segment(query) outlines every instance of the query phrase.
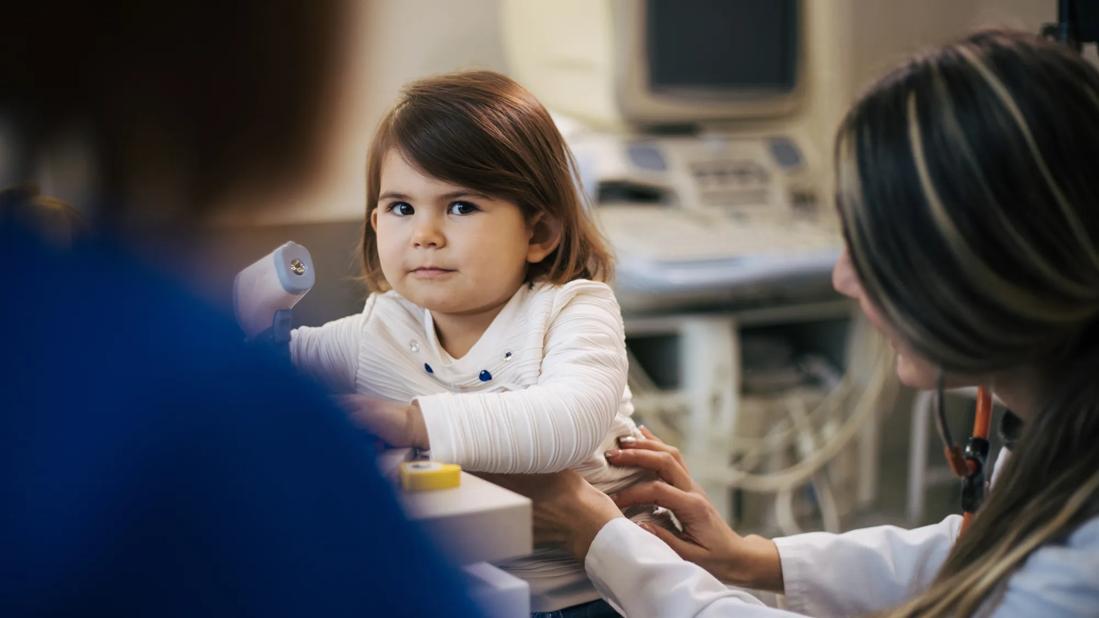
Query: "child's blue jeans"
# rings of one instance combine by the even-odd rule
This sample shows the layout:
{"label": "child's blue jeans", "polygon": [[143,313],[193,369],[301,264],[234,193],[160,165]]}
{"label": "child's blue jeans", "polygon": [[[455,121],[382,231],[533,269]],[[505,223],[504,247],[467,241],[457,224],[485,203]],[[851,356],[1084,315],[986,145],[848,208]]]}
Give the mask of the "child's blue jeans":
{"label": "child's blue jeans", "polygon": [[601,599],[549,612],[535,612],[531,614],[531,618],[618,618],[619,614],[607,603]]}

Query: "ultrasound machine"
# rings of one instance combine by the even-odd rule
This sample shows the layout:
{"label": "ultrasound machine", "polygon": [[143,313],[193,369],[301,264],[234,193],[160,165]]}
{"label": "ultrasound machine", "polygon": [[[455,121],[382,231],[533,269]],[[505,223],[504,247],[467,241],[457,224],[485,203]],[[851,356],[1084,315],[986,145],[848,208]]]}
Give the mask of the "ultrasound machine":
{"label": "ultrasound machine", "polygon": [[625,306],[638,309],[735,303],[776,293],[790,294],[825,281],[841,245],[836,219],[827,198],[826,144],[828,103],[846,85],[824,80],[810,45],[828,32],[810,12],[809,3],[793,0],[754,1],[580,0],[546,3],[515,0],[504,3],[504,37],[512,73],[555,113],[577,160],[582,183],[594,206],[594,211],[617,256],[617,291]]}

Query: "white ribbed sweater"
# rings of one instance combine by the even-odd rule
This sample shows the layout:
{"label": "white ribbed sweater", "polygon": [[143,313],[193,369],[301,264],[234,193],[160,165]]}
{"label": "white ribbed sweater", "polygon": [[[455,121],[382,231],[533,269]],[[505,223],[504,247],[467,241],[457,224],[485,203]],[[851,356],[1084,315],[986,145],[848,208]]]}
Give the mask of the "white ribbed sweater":
{"label": "white ribbed sweater", "polygon": [[[369,393],[397,401],[418,401],[423,413],[434,460],[457,463],[469,470],[508,473],[547,473],[573,467],[604,492],[615,492],[643,477],[639,471],[610,467],[602,454],[622,435],[639,435],[630,417],[634,409],[626,383],[627,359],[620,309],[608,285],[578,279],[560,286],[543,283],[521,286],[466,355],[455,360],[440,346],[430,313],[392,292],[370,295],[362,312],[315,328],[303,327],[293,331],[290,345],[292,362],[339,392]],[[581,565],[558,550],[536,550],[535,555],[502,565],[532,584],[532,611],[550,611],[598,598]]]}

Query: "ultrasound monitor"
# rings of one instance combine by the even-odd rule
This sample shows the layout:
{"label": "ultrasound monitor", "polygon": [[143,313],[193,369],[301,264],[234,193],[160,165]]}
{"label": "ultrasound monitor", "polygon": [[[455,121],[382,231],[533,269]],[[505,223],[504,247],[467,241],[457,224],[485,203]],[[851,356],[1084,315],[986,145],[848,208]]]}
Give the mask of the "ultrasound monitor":
{"label": "ultrasound monitor", "polygon": [[504,39],[514,77],[529,87],[552,109],[598,124],[650,126],[782,117],[795,111],[804,96],[805,27],[801,0],[561,0],[557,2],[507,0],[503,8]]}

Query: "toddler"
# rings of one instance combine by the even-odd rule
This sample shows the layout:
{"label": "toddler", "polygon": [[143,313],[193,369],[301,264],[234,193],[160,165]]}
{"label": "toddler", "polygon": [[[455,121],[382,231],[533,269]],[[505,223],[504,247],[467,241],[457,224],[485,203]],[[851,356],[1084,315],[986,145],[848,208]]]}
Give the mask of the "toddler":
{"label": "toddler", "polygon": [[[610,254],[581,202],[571,155],[544,106],[514,81],[493,72],[465,72],[414,82],[381,123],[369,151],[366,218],[361,247],[365,278],[372,291],[362,312],[318,327],[294,330],[290,346],[292,361],[339,391],[355,416],[391,445],[429,449],[431,459],[459,464],[466,470],[500,473],[547,473],[573,467],[604,492],[614,492],[643,478],[639,470],[610,467],[602,455],[622,436],[638,436],[627,381],[627,358],[620,309],[606,281],[612,270]],[[500,566],[531,583],[533,609],[538,612],[565,610],[600,598],[579,563],[560,550],[540,547],[531,555]]]}

